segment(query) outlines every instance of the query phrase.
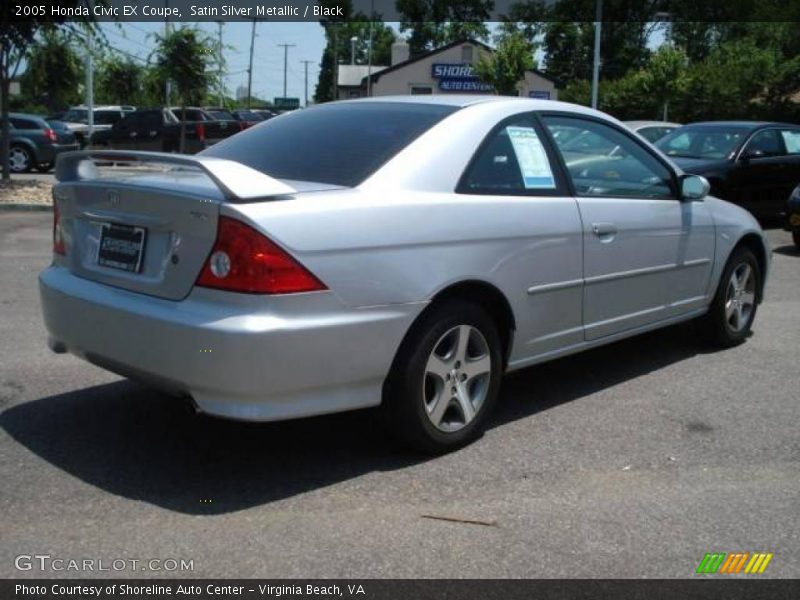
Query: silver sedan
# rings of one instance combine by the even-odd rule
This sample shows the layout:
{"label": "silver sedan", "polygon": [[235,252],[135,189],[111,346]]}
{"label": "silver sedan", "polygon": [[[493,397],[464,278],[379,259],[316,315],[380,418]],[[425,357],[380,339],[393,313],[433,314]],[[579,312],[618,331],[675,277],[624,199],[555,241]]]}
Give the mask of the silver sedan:
{"label": "silver sedan", "polygon": [[[604,113],[560,102],[482,96],[382,97],[326,104],[275,118],[242,132],[194,157],[153,153],[71,153],[59,159],[55,189],[53,264],[40,275],[41,304],[52,350],[72,353],[106,369],[191,398],[200,412],[237,419],[276,420],[377,406],[396,436],[432,453],[458,447],[478,436],[496,400],[503,373],[694,318],[708,339],[727,347],[748,337],[769,269],[770,250],[757,222],[744,210],[708,195],[707,181],[684,173],[643,139]],[[111,161],[137,164],[114,177],[97,166]],[[569,143],[589,131],[593,144]]]}

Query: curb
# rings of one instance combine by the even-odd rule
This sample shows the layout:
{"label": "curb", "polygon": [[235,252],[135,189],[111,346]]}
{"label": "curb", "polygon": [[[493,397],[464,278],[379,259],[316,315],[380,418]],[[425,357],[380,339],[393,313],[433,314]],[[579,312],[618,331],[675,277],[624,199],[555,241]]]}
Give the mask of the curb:
{"label": "curb", "polygon": [[52,204],[35,204],[13,203],[0,203],[0,212],[10,212],[14,211],[27,212],[39,212],[52,211],[53,209]]}

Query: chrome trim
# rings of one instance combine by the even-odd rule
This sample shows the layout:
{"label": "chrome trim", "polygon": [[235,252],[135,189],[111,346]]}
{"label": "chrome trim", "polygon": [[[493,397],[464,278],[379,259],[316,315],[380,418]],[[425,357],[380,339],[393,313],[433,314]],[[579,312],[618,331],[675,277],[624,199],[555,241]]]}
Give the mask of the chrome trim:
{"label": "chrome trim", "polygon": [[570,280],[528,287],[527,293],[531,295],[546,292],[562,290],[583,285],[584,281],[583,279],[576,279],[574,280]]}
{"label": "chrome trim", "polygon": [[650,274],[659,273],[707,264],[712,261],[708,257],[686,261],[680,264],[673,264],[659,265],[652,267],[648,267],[596,276],[584,279],[586,284],[600,283],[604,282]]}

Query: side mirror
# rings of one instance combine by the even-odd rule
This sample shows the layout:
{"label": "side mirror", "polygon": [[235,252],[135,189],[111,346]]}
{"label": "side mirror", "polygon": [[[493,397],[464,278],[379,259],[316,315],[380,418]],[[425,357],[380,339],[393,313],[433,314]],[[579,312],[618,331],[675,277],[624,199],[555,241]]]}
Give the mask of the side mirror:
{"label": "side mirror", "polygon": [[761,158],[767,155],[763,150],[756,149],[749,150],[745,149],[740,156],[740,160],[746,162],[752,159]]}
{"label": "side mirror", "polygon": [[706,178],[696,175],[684,175],[681,180],[680,183],[681,198],[685,200],[701,200],[709,194],[710,190],[710,185]]}

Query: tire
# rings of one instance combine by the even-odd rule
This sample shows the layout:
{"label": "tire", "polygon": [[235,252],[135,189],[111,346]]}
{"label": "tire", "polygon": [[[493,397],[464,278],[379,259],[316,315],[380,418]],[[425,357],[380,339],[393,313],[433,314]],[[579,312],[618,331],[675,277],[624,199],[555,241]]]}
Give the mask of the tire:
{"label": "tire", "polygon": [[34,164],[34,159],[33,154],[29,149],[24,146],[18,145],[12,145],[9,152],[9,162],[11,172],[18,173],[28,172]]}
{"label": "tire", "polygon": [[717,291],[707,314],[700,318],[701,332],[707,341],[719,347],[729,347],[742,343],[750,333],[757,309],[757,304],[761,282],[761,274],[758,262],[752,252],[744,247],[739,247],[734,250],[725,266]]}
{"label": "tire", "polygon": [[800,230],[794,230],[792,233],[793,242],[798,249],[800,249]]}
{"label": "tire", "polygon": [[52,163],[39,163],[36,167],[37,172],[45,173],[49,172],[54,167],[54,163],[50,162]]}
{"label": "tire", "polygon": [[413,448],[426,453],[437,454],[457,449],[480,436],[487,418],[497,400],[503,369],[503,357],[499,332],[493,319],[479,305],[464,301],[448,301],[431,307],[413,327],[402,343],[385,384],[381,412],[388,429],[399,439]]}

